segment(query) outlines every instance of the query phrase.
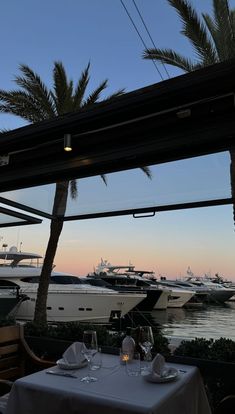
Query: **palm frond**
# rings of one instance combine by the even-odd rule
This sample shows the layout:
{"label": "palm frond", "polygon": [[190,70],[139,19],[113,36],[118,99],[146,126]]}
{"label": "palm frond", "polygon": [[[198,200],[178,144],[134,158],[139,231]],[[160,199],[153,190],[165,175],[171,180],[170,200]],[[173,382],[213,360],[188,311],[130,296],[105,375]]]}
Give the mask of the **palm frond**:
{"label": "palm frond", "polygon": [[83,108],[93,104],[98,101],[101,93],[107,86],[107,80],[105,80],[93,91],[85,101],[83,101],[82,106]]}
{"label": "palm frond", "polygon": [[47,114],[47,118],[51,118],[55,116],[54,106],[50,91],[48,90],[46,86],[42,81],[39,75],[38,75],[30,68],[26,65],[22,64],[18,67],[24,76],[16,76],[15,79],[16,84],[25,90],[28,94],[30,96],[34,97],[35,102],[37,99],[39,107],[43,108],[43,112]]}
{"label": "palm frond", "polygon": [[221,46],[220,37],[217,29],[216,24],[214,20],[209,14],[203,13],[202,12],[202,17],[209,33],[210,33],[212,39],[214,43],[215,48],[217,55],[218,60],[221,60],[221,56],[223,55],[223,50],[221,50]]}
{"label": "palm frond", "polygon": [[106,176],[102,174],[101,176],[100,176],[106,186],[107,186],[107,180]]}
{"label": "palm frond", "polygon": [[48,118],[48,114],[44,112],[44,109],[40,105],[38,101],[34,99],[34,97],[25,92],[19,90],[8,92],[0,90],[0,112],[5,113],[13,114],[22,118],[30,122],[39,122],[43,120]]}
{"label": "palm frond", "polygon": [[235,9],[231,10],[230,11],[230,19],[233,32],[235,35]]}
{"label": "palm frond", "polygon": [[183,27],[181,33],[187,37],[192,44],[196,53],[199,58],[204,64],[204,66],[216,63],[217,61],[217,55],[213,44],[207,34],[206,28],[203,22],[198,15],[196,11],[190,4],[187,0],[168,0],[169,4],[176,10],[181,20]]}
{"label": "palm frond", "polygon": [[84,97],[89,81],[90,77],[89,78],[90,61],[87,66],[83,72],[82,73],[77,85],[75,89],[73,100],[74,101],[73,105],[73,109],[76,111],[80,109],[81,108]]}
{"label": "palm frond", "polygon": [[235,42],[234,35],[231,18],[229,6],[227,0],[213,0],[213,6],[215,26],[217,30],[217,36],[221,54],[220,59],[222,60],[226,60],[235,56]]}
{"label": "palm frond", "polygon": [[118,97],[124,94],[125,93],[125,89],[120,89],[118,90],[112,94],[106,97],[104,100],[107,101],[114,99],[117,97]]}
{"label": "palm frond", "polygon": [[148,49],[144,51],[143,59],[153,59],[182,69],[183,71],[190,72],[204,66],[203,64],[198,62],[195,63],[191,60],[183,56],[171,49]]}
{"label": "palm frond", "polygon": [[65,69],[62,63],[63,62],[55,62],[53,71],[54,89],[53,97],[55,108],[56,106],[56,111],[58,115],[71,111],[72,111],[72,102],[73,86],[73,82],[72,80],[68,81]]}
{"label": "palm frond", "polygon": [[4,128],[0,129],[0,135],[3,134],[4,134],[11,131],[11,130],[7,128]]}
{"label": "palm frond", "polygon": [[76,199],[78,195],[78,191],[77,180],[71,180],[70,183],[70,195],[73,200],[75,200]]}
{"label": "palm frond", "polygon": [[152,173],[149,167],[142,167],[141,169],[144,173],[149,179],[152,179]]}

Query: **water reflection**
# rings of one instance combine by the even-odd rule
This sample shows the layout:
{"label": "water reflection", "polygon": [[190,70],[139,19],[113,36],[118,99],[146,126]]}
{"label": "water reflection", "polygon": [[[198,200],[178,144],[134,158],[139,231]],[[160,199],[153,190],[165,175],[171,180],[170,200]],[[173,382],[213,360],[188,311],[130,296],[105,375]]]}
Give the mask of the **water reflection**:
{"label": "water reflection", "polygon": [[232,302],[223,306],[209,306],[201,308],[193,308],[189,309],[181,308],[170,308],[165,311],[156,311],[152,312],[152,315],[154,322],[162,326],[162,333],[165,335],[187,338],[203,337],[207,339],[212,338],[217,339],[221,337],[229,338],[235,341],[235,302]]}

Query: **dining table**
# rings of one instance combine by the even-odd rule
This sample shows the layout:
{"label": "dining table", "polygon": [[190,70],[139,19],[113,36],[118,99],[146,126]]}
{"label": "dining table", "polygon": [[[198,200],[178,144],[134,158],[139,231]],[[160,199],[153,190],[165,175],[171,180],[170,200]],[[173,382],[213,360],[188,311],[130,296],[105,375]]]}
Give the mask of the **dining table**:
{"label": "dining table", "polygon": [[56,366],[48,370],[43,370],[21,378],[15,381],[10,393],[5,414],[108,414],[207,414],[211,414],[210,408],[202,378],[199,369],[194,366],[168,363],[167,366],[178,370],[178,375],[173,381],[159,383],[148,382],[145,375],[128,376],[125,365],[120,364],[119,355],[102,354],[102,367],[91,373],[97,378],[97,382],[85,383],[80,380],[88,371],[88,366],[74,370],[63,370]]}

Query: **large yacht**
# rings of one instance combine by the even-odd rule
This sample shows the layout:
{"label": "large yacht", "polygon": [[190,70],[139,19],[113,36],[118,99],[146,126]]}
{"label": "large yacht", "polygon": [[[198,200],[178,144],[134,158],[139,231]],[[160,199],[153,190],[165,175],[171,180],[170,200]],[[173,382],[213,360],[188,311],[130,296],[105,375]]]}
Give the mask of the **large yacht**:
{"label": "large yacht", "polygon": [[[84,284],[77,276],[69,274],[57,272],[53,270],[51,274],[47,302],[47,321],[52,322],[83,321],[107,323],[126,314],[139,304],[147,295],[143,292],[137,292],[133,293],[123,292],[118,292],[111,289]],[[19,251],[13,246],[7,251],[0,251],[0,286],[14,286],[19,287],[20,294],[27,295],[28,300],[22,302],[17,311],[16,316],[18,320],[32,320],[34,315],[35,305],[42,264],[41,265],[42,256],[37,254]]]}
{"label": "large yacht", "polygon": [[130,264],[128,265],[113,265],[106,260],[101,259],[101,261],[94,270],[94,272],[90,273],[88,276],[89,279],[101,279],[107,283],[115,289],[119,291],[145,292],[147,295],[146,299],[138,305],[138,310],[145,311],[158,310],[162,309],[166,309],[168,305],[168,299],[171,293],[171,289],[158,286],[152,284],[150,280],[140,276],[139,271],[136,271],[134,266]]}
{"label": "large yacht", "polygon": [[167,281],[162,279],[162,277],[159,281],[155,276],[153,272],[145,272],[142,274],[142,278],[146,278],[150,281],[152,285],[156,286],[159,288],[164,289],[168,289],[170,293],[168,296],[168,302],[167,307],[170,308],[180,308],[186,305],[193,298],[194,298],[196,292],[193,288],[189,289],[185,289],[181,287],[177,286],[172,283],[167,283]]}
{"label": "large yacht", "polygon": [[226,302],[233,298],[235,294],[235,289],[232,284],[227,281],[225,282],[222,278],[218,276],[212,277],[206,274],[203,276],[196,276],[192,271],[190,267],[188,267],[187,272],[187,276],[184,277],[177,281],[177,283],[186,283],[189,285],[193,286],[195,290],[200,291],[207,291],[207,295],[206,300],[208,303],[219,304]]}
{"label": "large yacht", "polygon": [[222,284],[211,281],[210,279],[206,277],[189,276],[185,278],[184,283],[185,281],[191,284],[196,289],[200,288],[203,289],[207,290],[208,294],[207,297],[207,301],[210,303],[218,304],[223,303],[227,301],[232,298],[235,294],[235,289],[231,287],[231,288],[223,286]]}

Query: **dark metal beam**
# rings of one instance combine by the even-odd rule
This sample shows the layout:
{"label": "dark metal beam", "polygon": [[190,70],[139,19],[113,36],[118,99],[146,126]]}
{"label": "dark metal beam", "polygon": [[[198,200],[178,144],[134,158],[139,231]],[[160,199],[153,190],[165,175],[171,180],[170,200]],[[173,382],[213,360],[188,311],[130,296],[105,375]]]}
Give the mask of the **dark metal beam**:
{"label": "dark metal beam", "polygon": [[[235,146],[235,116],[234,103],[235,81],[235,59],[150,86],[124,95],[111,101],[97,104],[88,110],[69,114],[47,121],[2,134],[0,138],[2,155],[9,154],[9,164],[0,167],[0,192],[66,180],[81,178],[140,167],[229,150]],[[63,133],[71,133],[73,151],[66,153],[63,149]]]}
{"label": "dark metal beam", "polygon": [[24,204],[19,203],[5,198],[0,196],[0,203],[11,206],[12,207],[26,211],[31,213],[48,219],[52,219],[53,217],[52,215],[45,212],[31,207]]}
{"label": "dark metal beam", "polygon": [[[118,216],[129,215],[133,215],[134,218],[139,218],[143,217],[147,217],[147,214],[168,211],[178,210],[207,207],[233,204],[235,201],[235,199],[231,198],[224,199],[219,199],[204,201],[193,202],[173,204],[157,206],[148,207],[144,208],[119,210],[102,212],[103,213],[96,213],[84,214],[62,217],[58,217],[59,220],[66,221],[71,221],[89,219],[93,219],[109,217]],[[139,217],[136,215],[140,215]]]}
{"label": "dark metal beam", "polygon": [[7,227],[23,225],[36,224],[40,224],[42,221],[43,220],[18,212],[2,207],[0,207],[0,213],[1,213],[8,216],[20,219],[20,221],[12,222],[6,222],[0,223],[0,227]]}

